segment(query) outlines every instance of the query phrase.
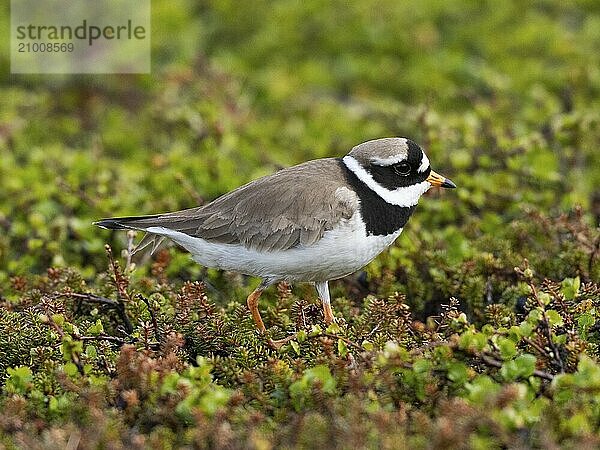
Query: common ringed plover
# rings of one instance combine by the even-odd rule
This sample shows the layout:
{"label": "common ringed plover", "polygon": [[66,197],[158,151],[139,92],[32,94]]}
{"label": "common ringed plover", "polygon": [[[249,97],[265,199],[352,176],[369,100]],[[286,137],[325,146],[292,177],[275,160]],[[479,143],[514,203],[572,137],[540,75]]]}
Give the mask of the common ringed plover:
{"label": "common ringed plover", "polygon": [[207,267],[237,272],[262,278],[262,283],[247,297],[247,303],[257,328],[262,334],[266,330],[258,309],[258,300],[264,289],[279,281],[313,283],[322,302],[325,320],[328,324],[334,320],[327,281],[345,276],[360,269],[372,260],[399,236],[421,197],[432,186],[456,188],[453,182],[431,170],[429,160],[419,145],[406,138],[383,138],[365,142],[356,146],[343,158],[328,158],[309,161],[250,182],[202,206],[175,212],[144,216],[109,218],[95,223],[102,228],[142,230],[148,233],[140,247],[157,238],[168,237],[191,253],[195,261]]}

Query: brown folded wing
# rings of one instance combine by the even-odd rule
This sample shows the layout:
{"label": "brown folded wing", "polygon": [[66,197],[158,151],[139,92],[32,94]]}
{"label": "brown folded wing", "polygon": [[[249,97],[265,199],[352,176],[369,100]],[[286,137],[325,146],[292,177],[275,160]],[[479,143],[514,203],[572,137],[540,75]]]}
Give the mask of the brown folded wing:
{"label": "brown folded wing", "polygon": [[260,251],[284,250],[298,246],[309,246],[315,244],[326,231],[330,230],[343,219],[349,219],[354,213],[358,205],[358,200],[350,191],[342,189],[345,185],[344,170],[339,159],[321,159],[282,170],[272,175],[256,180],[229,193],[204,206],[176,212],[137,218],[109,219],[124,227],[142,229],[155,226],[168,228],[213,242],[237,244]]}

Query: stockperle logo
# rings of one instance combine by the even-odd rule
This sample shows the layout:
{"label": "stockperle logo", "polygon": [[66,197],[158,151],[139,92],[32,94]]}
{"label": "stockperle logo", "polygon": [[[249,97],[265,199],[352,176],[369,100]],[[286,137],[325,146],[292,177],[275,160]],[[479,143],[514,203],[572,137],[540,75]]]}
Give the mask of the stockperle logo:
{"label": "stockperle logo", "polygon": [[11,73],[150,73],[150,0],[11,0]]}

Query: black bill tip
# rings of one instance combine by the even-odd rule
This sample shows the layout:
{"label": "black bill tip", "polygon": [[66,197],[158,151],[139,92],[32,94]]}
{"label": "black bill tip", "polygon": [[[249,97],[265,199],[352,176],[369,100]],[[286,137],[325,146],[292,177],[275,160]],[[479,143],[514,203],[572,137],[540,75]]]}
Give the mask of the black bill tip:
{"label": "black bill tip", "polygon": [[453,183],[450,179],[446,178],[442,184],[440,186],[444,188],[448,188],[453,189],[457,187],[454,182]]}

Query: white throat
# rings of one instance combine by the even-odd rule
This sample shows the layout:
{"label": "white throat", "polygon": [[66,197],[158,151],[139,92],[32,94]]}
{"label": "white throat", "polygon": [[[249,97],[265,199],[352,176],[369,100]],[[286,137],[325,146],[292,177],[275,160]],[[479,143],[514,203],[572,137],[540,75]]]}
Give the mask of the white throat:
{"label": "white throat", "polygon": [[373,178],[360,164],[354,157],[348,155],[343,158],[344,165],[351,171],[370,189],[376,193],[388,203],[399,206],[406,207],[417,205],[419,199],[431,186],[430,182],[424,181],[411,186],[401,187],[391,190],[385,188],[376,182]]}

